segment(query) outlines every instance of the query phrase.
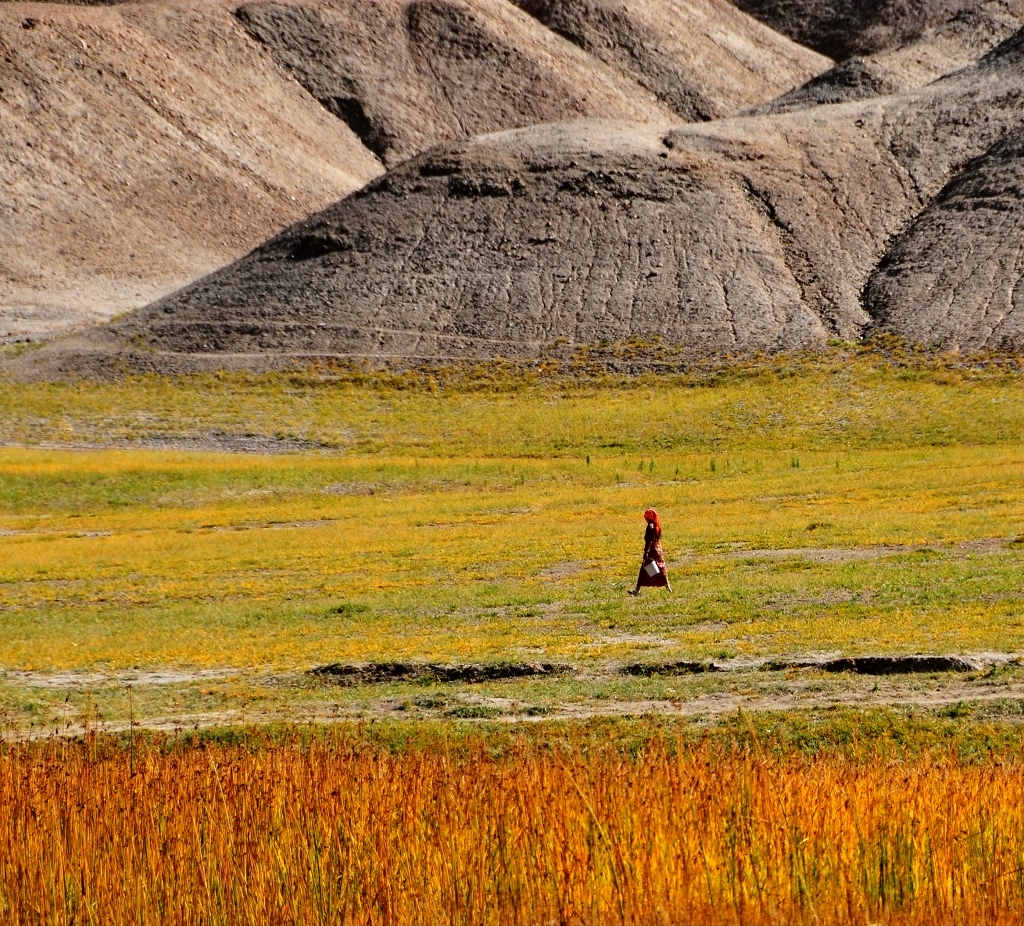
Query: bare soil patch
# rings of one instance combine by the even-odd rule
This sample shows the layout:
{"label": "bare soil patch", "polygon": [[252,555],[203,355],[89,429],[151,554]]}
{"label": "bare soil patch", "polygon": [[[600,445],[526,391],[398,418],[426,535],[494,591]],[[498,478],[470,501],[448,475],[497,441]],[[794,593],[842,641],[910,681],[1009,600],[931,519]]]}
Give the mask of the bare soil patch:
{"label": "bare soil patch", "polygon": [[226,678],[240,674],[242,670],[225,668],[195,669],[171,668],[139,670],[126,670],[114,672],[92,671],[74,671],[54,672],[11,670],[0,669],[0,682],[32,688],[78,690],[104,687],[147,686],[164,686]]}
{"label": "bare soil patch", "polygon": [[[784,672],[768,673],[749,662],[734,661],[731,674],[714,676],[735,681],[677,694],[669,684],[662,697],[589,697],[587,686],[572,686],[564,700],[537,704],[534,695],[467,690],[458,683],[500,680],[474,676],[454,678],[449,689],[375,696],[372,685],[383,682],[436,682],[444,679],[419,674],[424,665],[406,666],[412,673],[349,674],[343,685],[367,687],[352,700],[336,701],[328,696],[281,703],[274,707],[254,709],[249,704],[218,710],[166,712],[132,722],[125,718],[83,720],[69,716],[57,726],[8,727],[0,731],[0,738],[11,739],[82,736],[90,732],[122,733],[134,728],[170,732],[245,724],[353,722],[400,716],[411,719],[437,717],[463,722],[495,721],[509,723],[613,717],[666,716],[710,721],[735,712],[774,712],[851,707],[914,707],[933,711],[955,706],[958,716],[978,710],[1012,721],[1024,719],[1024,680],[1019,677],[1020,656],[992,653],[970,655],[972,663],[988,658],[991,671],[913,671],[900,675],[870,676],[854,672],[810,673],[798,668],[814,660],[794,659]],[[115,673],[6,673],[1,677],[11,683],[69,693],[108,686],[186,684],[240,674],[233,669],[195,671],[163,670]],[[262,681],[281,690],[309,691],[298,676],[268,676]],[[590,683],[609,678],[608,671],[579,676]],[[448,667],[463,676],[465,667]],[[305,679],[326,680],[306,672]]]}
{"label": "bare soil patch", "polygon": [[324,452],[338,452],[337,446],[319,441],[253,433],[214,431],[197,434],[176,434],[172,435],[144,434],[124,439],[61,441],[17,442],[0,440],[0,447],[89,451],[110,449],[184,451],[270,455]]}
{"label": "bare soil patch", "polygon": [[871,546],[853,547],[767,548],[729,551],[712,555],[719,558],[731,560],[785,560],[792,559],[823,563],[840,563],[873,560],[893,556],[927,552],[951,552],[958,555],[988,555],[1000,552],[1017,543],[1016,538],[995,537],[974,539],[953,544],[883,544]]}
{"label": "bare soil patch", "polygon": [[577,560],[573,560],[554,564],[538,571],[537,575],[544,578],[559,579],[567,578],[578,574],[586,569],[586,563]]}
{"label": "bare soil patch", "polygon": [[669,646],[674,645],[676,641],[653,634],[621,632],[598,635],[591,643],[583,645],[595,648],[627,644],[651,647]]}
{"label": "bare soil patch", "polygon": [[[968,683],[935,686],[927,689],[874,691],[857,689],[833,689],[826,692],[797,687],[784,692],[775,691],[768,695],[751,692],[711,692],[686,700],[666,699],[626,700],[597,704],[591,703],[565,706],[557,711],[544,715],[545,719],[583,719],[605,716],[633,717],[638,716],[672,716],[711,720],[740,711],[748,713],[822,709],[840,706],[853,707],[908,707],[935,709],[956,705],[967,707],[995,702],[1024,700],[1024,684],[1005,685],[997,690],[984,690]],[[507,721],[523,722],[540,719],[528,714],[500,718]]]}

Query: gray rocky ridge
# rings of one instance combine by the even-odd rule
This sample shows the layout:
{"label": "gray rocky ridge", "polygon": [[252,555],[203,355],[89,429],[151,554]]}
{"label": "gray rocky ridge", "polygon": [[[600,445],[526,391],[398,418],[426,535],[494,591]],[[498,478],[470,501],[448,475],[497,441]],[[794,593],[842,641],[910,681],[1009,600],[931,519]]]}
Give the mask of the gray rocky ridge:
{"label": "gray rocky ridge", "polygon": [[[377,52],[369,22],[344,32],[349,0],[321,4],[255,3],[230,11],[239,28],[375,161],[389,166],[364,186],[271,237],[241,258],[138,310],[25,355],[13,367],[27,375],[284,367],[324,358],[398,364],[506,357],[534,360],[597,344],[666,342],[680,359],[814,348],[883,331],[946,349],[1020,349],[1022,232],[1021,134],[1024,130],[1024,28],[1008,34],[1015,14],[1000,0],[975,6],[998,46],[961,37],[962,12],[932,16],[916,39],[833,65],[822,58],[816,81],[796,75],[791,43],[762,44],[773,66],[792,74],[792,94],[770,91],[772,68],[759,78],[765,104],[749,115],[721,115],[757,100],[727,95],[727,81],[699,83],[681,63],[670,75],[664,67],[680,37],[642,0],[503,4],[497,0],[382,0],[381,10],[398,16],[410,42],[444,50],[409,85],[415,107],[370,80],[373,54],[400,54],[387,46]],[[725,18],[735,53],[764,37],[735,12]],[[935,79],[937,50],[959,48],[951,70]],[[712,23],[717,3],[692,7],[693,22]],[[586,73],[593,78],[587,93],[573,94]],[[479,86],[478,111],[469,106],[470,86]]]}
{"label": "gray rocky ridge", "polygon": [[966,166],[900,236],[868,282],[864,298],[875,325],[918,344],[945,349],[1020,351],[1024,346],[1024,129],[1010,133]]}
{"label": "gray rocky ridge", "polygon": [[679,118],[670,102],[672,82],[700,81],[701,95],[718,115],[768,100],[828,66],[829,60],[782,37],[723,0],[673,4],[671,18],[656,0],[630,0],[622,42],[641,33],[653,56],[627,67],[586,51],[506,0],[324,0],[243,3],[238,0],[154,0],[108,4],[0,2],[0,176],[6,195],[0,203],[0,342],[39,339],[146,304],[237,258],[283,228],[359,188],[384,170],[445,140],[540,122],[582,117],[643,120]]}

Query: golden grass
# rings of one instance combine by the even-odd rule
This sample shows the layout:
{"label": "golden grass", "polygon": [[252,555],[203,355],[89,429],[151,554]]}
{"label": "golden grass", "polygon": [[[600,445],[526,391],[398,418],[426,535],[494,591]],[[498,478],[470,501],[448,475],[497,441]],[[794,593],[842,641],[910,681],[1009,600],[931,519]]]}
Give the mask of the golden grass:
{"label": "golden grass", "polygon": [[[619,661],[839,651],[843,653],[1020,649],[1024,595],[1019,584],[1024,516],[1024,384],[1011,371],[881,365],[877,357],[846,354],[699,377],[608,380],[320,376],[145,378],[110,384],[0,384],[1,442],[0,499],[0,669],[72,670],[64,689],[0,678],[5,732],[141,718],[285,716],[308,696],[343,706],[383,694],[282,689],[318,663],[372,659],[565,659],[592,671],[582,679],[497,684],[476,689],[549,707],[595,699],[676,699],[733,689],[727,678],[625,680],[614,673]],[[982,709],[971,753],[985,758],[988,740],[1014,738],[1012,747],[973,765],[953,758],[952,742],[971,705],[897,724],[892,717],[821,712],[836,741],[873,744],[801,757],[794,750],[822,740],[818,716],[753,719],[795,747],[764,752],[752,723],[746,749],[657,739],[631,751],[580,737],[529,744],[516,727],[467,750],[463,742],[389,751],[369,747],[373,731],[272,744],[161,750],[158,743],[113,750],[94,739],[0,746],[0,920],[6,923],[688,923],[1018,923],[1024,903],[1024,769],[1011,724],[989,730]],[[653,502],[663,513],[675,594],[626,598],[637,564],[641,510]],[[477,706],[454,686],[380,686],[415,712]],[[166,688],[125,682],[145,666],[237,667]],[[286,456],[183,452],[172,447],[237,443],[309,450]],[[75,672],[90,667],[115,679],[97,694]],[[78,451],[38,446],[113,442],[129,449]],[[904,755],[906,738],[952,749]],[[1016,716],[1017,705],[990,705],[992,716]],[[1008,672],[978,682],[997,693]]]}
{"label": "golden grass", "polygon": [[[773,656],[826,650],[847,653],[1020,649],[1024,595],[1019,579],[1024,528],[1024,382],[1011,370],[891,365],[872,355],[838,353],[710,374],[629,379],[450,374],[371,377],[303,375],[138,378],[118,383],[0,384],[0,513],[0,669],[126,673],[149,667],[234,667],[241,673],[299,673],[317,664],[382,659],[451,661],[548,660],[572,662],[608,676],[621,661]],[[662,511],[674,595],[624,596],[638,566],[642,510],[652,503]],[[14,725],[63,723],[50,693],[20,693],[5,681],[0,707]],[[180,694],[198,710],[229,710],[256,696],[240,681],[207,694]],[[211,453],[173,448],[240,442],[247,447],[309,448],[289,454]],[[145,700],[147,716],[166,716],[184,709],[169,694]],[[106,719],[123,719],[123,692],[108,693]],[[70,450],[66,443],[123,442],[124,449]]]}
{"label": "golden grass", "polygon": [[94,742],[3,749],[0,767],[0,913],[6,923],[346,923],[785,924],[990,924],[1018,922],[1024,899],[1024,769],[1016,758],[974,766],[931,753],[900,763],[876,758],[773,756],[706,745],[676,750],[656,740],[632,759],[610,748],[572,746],[552,751],[524,745],[496,758],[483,749],[415,749],[395,754],[340,741],[258,749],[214,745],[164,755],[152,748],[99,753]]}
{"label": "golden grass", "polygon": [[[162,665],[307,667],[318,662],[375,658],[486,659],[528,656],[590,660],[626,657],[638,647],[614,642],[618,633],[643,631],[668,641],[667,655],[774,654],[823,648],[848,651],[1012,649],[1021,631],[1020,548],[1009,543],[1024,520],[1024,461],[1016,446],[803,452],[795,469],[791,453],[720,457],[714,473],[701,456],[660,454],[654,472],[595,451],[590,459],[473,458],[424,461],[376,456],[234,457],[145,451],[0,450],[0,474],[15,502],[0,519],[0,603],[9,617],[0,630],[0,666],[36,669]],[[676,594],[629,600],[623,595],[634,576],[642,525],[638,513],[653,501],[662,511]]]}
{"label": "golden grass", "polygon": [[542,375],[497,364],[403,375],[320,372],[266,375],[224,374],[182,378],[136,377],[117,382],[23,383],[0,379],[0,442],[20,444],[214,440],[260,437],[356,452],[432,456],[522,456],[584,454],[600,448],[656,455],[661,451],[703,453],[882,446],[901,446],[1018,441],[1024,428],[1024,389],[1018,361],[973,368],[956,358],[902,357],[859,351],[838,350],[809,356],[786,356],[710,371],[637,377]]}

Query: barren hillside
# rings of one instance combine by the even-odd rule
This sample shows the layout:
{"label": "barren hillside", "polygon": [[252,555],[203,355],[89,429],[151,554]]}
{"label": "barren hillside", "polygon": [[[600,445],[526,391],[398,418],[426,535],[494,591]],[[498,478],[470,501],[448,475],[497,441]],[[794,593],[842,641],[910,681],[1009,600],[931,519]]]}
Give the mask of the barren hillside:
{"label": "barren hillside", "polygon": [[[627,68],[582,49],[505,0],[325,0],[235,3],[230,0],[152,0],[145,2],[79,4],[0,2],[0,176],[8,193],[0,207],[0,342],[47,335],[145,304],[234,259],[283,227],[358,188],[382,170],[447,139],[576,116],[667,121],[678,117],[666,95],[665,53]],[[723,0],[703,0],[697,19],[644,19],[644,41],[678,56],[673,67],[693,81],[713,63],[722,74],[699,89],[714,113],[770,99],[829,65],[827,60],[773,33]]]}
{"label": "barren hillside", "polygon": [[[735,0],[736,5],[781,33],[806,46],[838,60],[860,55],[867,55],[906,44],[923,32],[954,17],[960,11],[973,11],[983,4],[969,0]],[[1023,10],[1020,0],[997,0],[997,5],[1019,16]]]}
{"label": "barren hillside", "polygon": [[6,192],[0,205],[0,337],[42,333],[138,306],[236,257],[277,229],[361,186],[381,171],[381,165],[350,130],[277,70],[267,54],[244,34],[225,3],[125,4],[114,7],[76,7],[53,4],[0,3],[0,175]]}
{"label": "barren hillside", "polygon": [[312,5],[272,2],[245,3],[235,13],[248,32],[329,111],[348,124],[387,165],[394,165],[440,141],[499,129],[580,116],[606,116],[642,120],[670,118],[672,113],[633,80],[584,53],[503,0],[422,0],[413,4],[404,0],[338,0]]}
{"label": "barren hillside", "polygon": [[749,109],[752,114],[779,113],[812,106],[857,100],[921,87],[942,76],[967,66],[1024,27],[1024,0],[988,0],[982,3],[959,9],[945,19],[927,27],[901,43],[870,54],[847,57],[802,85],[785,93],[778,98]]}
{"label": "barren hillside", "polygon": [[725,0],[514,0],[552,30],[613,67],[629,75],[685,120],[703,120],[729,115],[760,101],[792,88],[802,74],[809,77],[828,67],[828,60],[764,27]]}
{"label": "barren hillside", "polygon": [[[658,4],[645,0],[550,3],[545,0],[330,0],[244,3],[155,0],[98,7],[0,2],[0,80],[9,222],[0,227],[1,319],[19,333],[110,315],[168,290],[267,239],[243,258],[113,322],[31,353],[15,365],[29,373],[282,366],[321,356],[403,361],[504,356],[537,357],[581,345],[661,338],[685,355],[784,350],[858,337],[879,327],[945,346],[1019,346],[1014,312],[1020,300],[1019,137],[1024,117],[1019,0],[987,0],[951,12],[943,2],[906,4],[875,52],[836,64],[766,30],[721,0]],[[857,8],[861,33],[874,35],[868,10]],[[955,240],[969,243],[969,260],[959,261]],[[758,103],[753,116],[722,116]]]}
{"label": "barren hillside", "polygon": [[[542,355],[555,345],[661,337],[695,354],[814,347],[834,337],[856,339],[872,322],[860,294],[894,236],[943,202],[943,190],[964,165],[1024,126],[1024,86],[1019,79],[1019,35],[981,66],[912,93],[776,116],[686,124],[667,131],[656,125],[579,121],[492,134],[434,149],[269,242],[239,262],[107,328],[100,338],[77,345],[77,364],[127,363],[166,369],[278,365],[287,357],[337,356],[402,359]],[[1000,244],[1019,262],[1019,240]],[[128,352],[128,344],[146,345],[143,354]]]}
{"label": "barren hillside", "polygon": [[1020,351],[1024,346],[1024,130],[1019,129],[1007,135],[958,173],[895,243],[869,281],[864,300],[876,326],[927,346],[972,350],[992,349]]}
{"label": "barren hillside", "polygon": [[[1015,127],[958,172],[895,242],[872,275],[865,290],[865,304],[875,326],[926,346],[972,351],[993,349],[1018,351],[1024,350],[1024,132],[1018,119]],[[1024,67],[1024,29],[983,58],[974,74],[993,83],[1006,79],[1019,88]]]}

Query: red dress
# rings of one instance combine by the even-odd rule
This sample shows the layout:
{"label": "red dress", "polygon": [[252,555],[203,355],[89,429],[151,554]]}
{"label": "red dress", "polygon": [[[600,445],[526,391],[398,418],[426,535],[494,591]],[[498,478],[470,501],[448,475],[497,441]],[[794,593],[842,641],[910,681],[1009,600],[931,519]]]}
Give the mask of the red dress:
{"label": "red dress", "polygon": [[[661,533],[652,524],[648,524],[645,533],[645,541],[642,565],[637,583],[638,587],[667,587],[668,581],[661,541]],[[653,576],[649,575],[645,567],[651,562],[657,563],[658,573]]]}

